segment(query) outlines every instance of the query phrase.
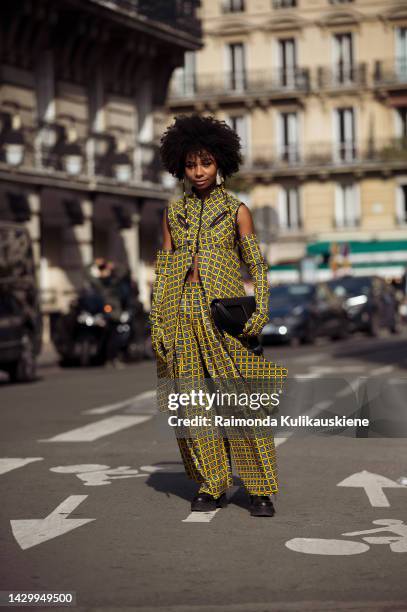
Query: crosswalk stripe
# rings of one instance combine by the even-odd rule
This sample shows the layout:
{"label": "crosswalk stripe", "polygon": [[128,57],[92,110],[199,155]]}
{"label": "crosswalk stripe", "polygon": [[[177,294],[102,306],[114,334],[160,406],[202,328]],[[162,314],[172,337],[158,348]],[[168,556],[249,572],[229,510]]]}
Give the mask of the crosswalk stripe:
{"label": "crosswalk stripe", "polygon": [[46,439],[37,440],[40,442],[87,442],[94,441],[100,438],[144,422],[151,419],[152,415],[115,415],[68,431]]}
{"label": "crosswalk stripe", "polygon": [[0,475],[24,466],[32,462],[43,460],[43,457],[19,458],[11,458],[5,457],[7,458],[0,458]]}
{"label": "crosswalk stripe", "polygon": [[125,408],[131,407],[139,402],[143,402],[154,398],[156,394],[156,390],[148,390],[122,401],[85,410],[81,414],[105,414]]}

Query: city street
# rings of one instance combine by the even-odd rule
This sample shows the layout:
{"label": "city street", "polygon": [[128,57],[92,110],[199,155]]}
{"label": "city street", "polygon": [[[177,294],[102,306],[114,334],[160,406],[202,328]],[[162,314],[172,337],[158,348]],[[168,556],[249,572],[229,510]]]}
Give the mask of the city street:
{"label": "city street", "polygon": [[[261,612],[279,610],[407,610],[407,459],[405,438],[353,438],[349,436],[288,436],[277,438],[280,491],[274,498],[276,513],[272,519],[250,517],[247,497],[237,476],[228,507],[209,513],[190,513],[190,500],[198,487],[185,476],[173,432],[155,408],[155,362],[147,361],[122,368],[62,369],[48,361],[40,370],[40,380],[32,384],[9,385],[5,377],[0,382],[0,487],[1,503],[0,558],[2,591],[76,592],[76,610],[194,611]],[[335,388],[336,397],[346,398],[347,389],[360,389],[360,381],[369,376],[394,390],[394,401],[404,405],[403,379],[407,378],[407,331],[396,336],[383,332],[378,339],[360,335],[338,342],[320,340],[313,346],[266,346],[265,356],[288,367],[290,377],[336,378],[344,383]]]}

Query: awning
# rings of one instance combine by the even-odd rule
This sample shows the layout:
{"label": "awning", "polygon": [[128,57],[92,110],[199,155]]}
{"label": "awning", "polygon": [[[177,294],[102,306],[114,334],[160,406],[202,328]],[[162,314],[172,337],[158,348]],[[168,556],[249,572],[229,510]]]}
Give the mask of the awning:
{"label": "awning", "polygon": [[344,244],[348,245],[350,254],[373,253],[379,253],[389,254],[392,252],[405,252],[407,256],[407,240],[393,240],[355,241],[336,240],[334,241],[322,241],[308,244],[306,249],[307,255],[322,255],[331,252],[331,244],[335,243],[335,244],[340,245]]}

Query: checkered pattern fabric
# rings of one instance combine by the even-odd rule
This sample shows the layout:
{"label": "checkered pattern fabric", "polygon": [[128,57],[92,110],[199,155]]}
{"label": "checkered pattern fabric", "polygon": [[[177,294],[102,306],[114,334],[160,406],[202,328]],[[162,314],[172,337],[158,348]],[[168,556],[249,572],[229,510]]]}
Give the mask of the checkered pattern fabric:
{"label": "checkered pattern fabric", "polygon": [[252,335],[258,335],[268,320],[269,316],[269,290],[267,278],[267,264],[260,250],[256,235],[254,234],[248,234],[239,239],[238,243],[240,247],[241,256],[247,266],[254,283],[254,292],[256,303],[256,311],[247,322],[243,331]]}
{"label": "checkered pattern fabric", "polygon": [[[270,393],[270,384],[278,391],[287,377],[287,369],[249,351],[247,339],[219,333],[211,317],[210,303],[213,298],[246,296],[240,269],[241,264],[237,250],[236,215],[241,202],[218,186],[203,203],[195,194],[170,202],[168,209],[168,218],[174,249],[164,265],[165,285],[161,284],[161,298],[153,304],[159,304],[161,325],[164,332],[162,338],[166,353],[165,359],[157,358],[157,396],[159,411],[168,412],[168,393],[179,389],[179,382],[190,380],[190,384],[206,378],[221,379],[249,379],[264,380],[264,386]],[[209,492],[217,498],[232,482],[230,461],[232,457],[237,470],[250,494],[270,494],[278,491],[275,449],[273,436],[223,437],[217,432],[209,429],[192,436],[177,438],[187,475],[201,484],[200,492]],[[262,315],[268,311],[267,267],[253,233],[240,239],[240,250],[254,281],[257,307]],[[186,281],[186,276],[198,247],[199,282]]]}
{"label": "checkered pattern fabric", "polygon": [[[280,386],[284,378],[284,369],[260,356],[255,355],[242,346],[239,341],[228,335],[225,339],[228,348],[226,352],[220,343],[219,332],[213,326],[207,315],[204,294],[200,283],[191,282],[186,285],[180,305],[180,322],[176,339],[177,366],[176,371],[180,383],[179,392],[187,392],[190,386],[196,389],[203,387],[204,380],[209,376],[214,379],[239,377],[236,363],[244,376],[261,376],[267,379],[279,380]],[[260,437],[247,436],[224,438],[214,426],[194,430],[193,435],[177,439],[185,469],[188,476],[200,484],[200,492],[207,492],[218,498],[232,483],[231,458],[249,494],[268,495],[278,492],[278,480],[275,448],[272,434]],[[208,415],[204,407],[190,407],[186,409],[183,416]]]}
{"label": "checkered pattern fabric", "polygon": [[[171,269],[171,265],[173,252],[161,249],[157,251],[155,270],[155,278],[153,286],[153,293],[151,309],[149,316],[151,327],[152,346],[156,353],[157,359],[165,362],[165,357],[160,346],[164,344],[164,333],[163,322],[161,314],[162,310],[162,303],[164,298],[168,275]],[[164,363],[160,368],[165,369]]]}

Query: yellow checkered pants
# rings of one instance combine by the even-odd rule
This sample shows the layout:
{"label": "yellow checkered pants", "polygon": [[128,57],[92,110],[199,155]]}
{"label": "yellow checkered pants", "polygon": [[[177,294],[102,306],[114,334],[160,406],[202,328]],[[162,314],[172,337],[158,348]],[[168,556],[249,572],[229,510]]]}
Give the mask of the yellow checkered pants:
{"label": "yellow checkered pants", "polygon": [[[180,304],[180,315],[177,328],[175,348],[176,375],[179,379],[237,378],[236,364],[244,377],[267,377],[277,379],[280,368],[266,359],[251,352],[237,339],[227,334],[222,338],[210,318],[205,305],[203,290],[200,282],[186,281]],[[232,458],[237,471],[249,494],[258,495],[270,495],[278,491],[278,480],[274,440],[271,433],[261,437],[231,436],[227,438],[209,429],[191,437],[178,437],[177,440],[187,476],[200,484],[199,492],[208,492],[216,498],[233,484],[231,464]]]}

